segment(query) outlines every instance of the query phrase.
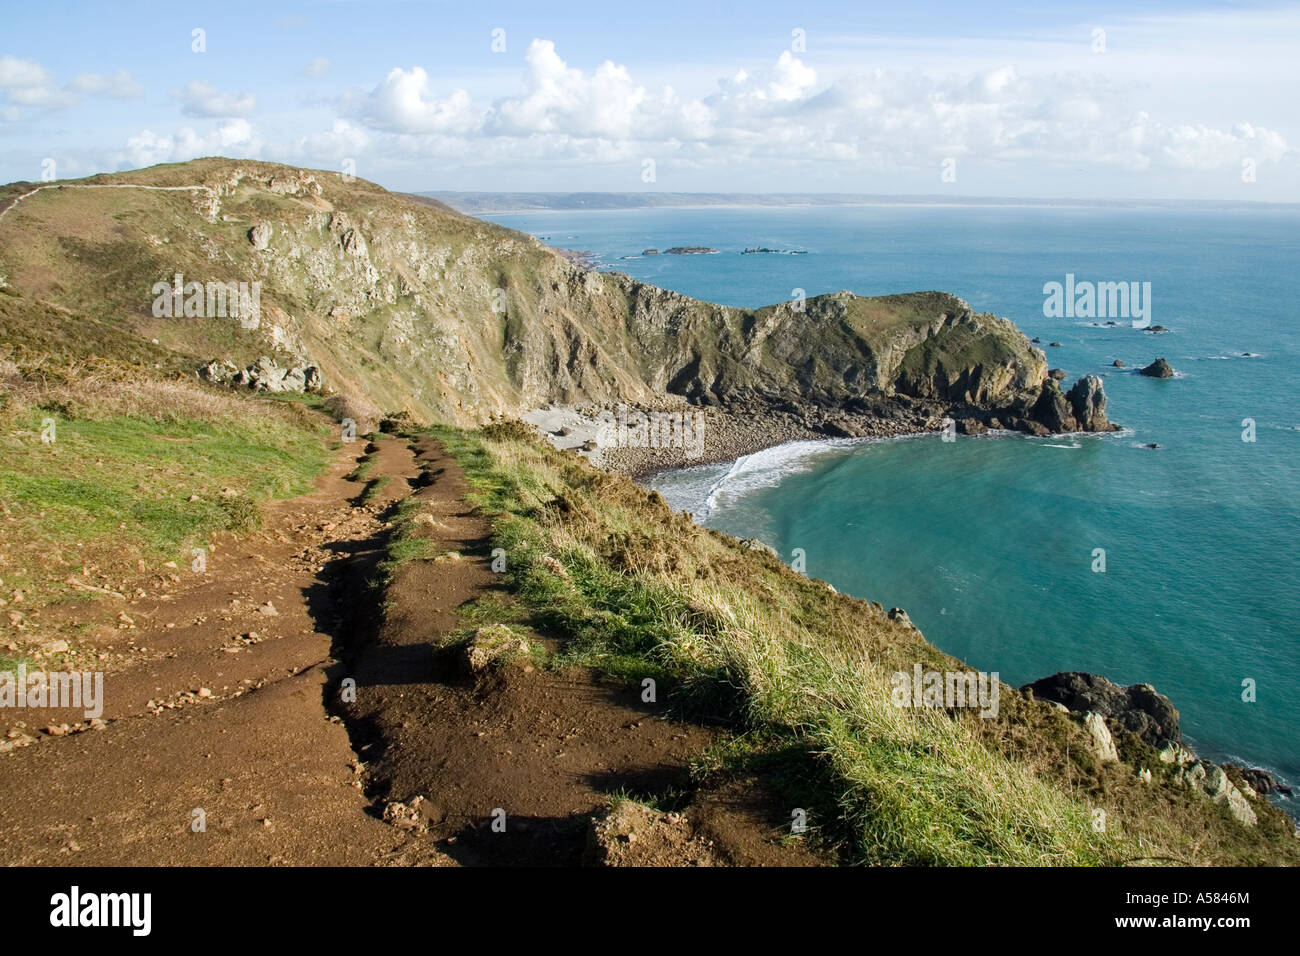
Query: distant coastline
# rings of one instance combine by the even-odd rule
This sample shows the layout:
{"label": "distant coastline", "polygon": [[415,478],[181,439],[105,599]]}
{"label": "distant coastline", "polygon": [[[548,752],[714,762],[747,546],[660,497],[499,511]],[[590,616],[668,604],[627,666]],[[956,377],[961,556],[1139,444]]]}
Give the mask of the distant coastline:
{"label": "distant coastline", "polygon": [[1149,199],[1111,200],[958,196],[936,194],[892,195],[846,193],[729,193],[639,192],[512,192],[430,191],[409,194],[415,197],[438,201],[461,213],[478,216],[553,211],[620,211],[643,209],[832,207],[836,206],[889,206],[1067,208],[1156,208],[1174,210],[1253,210],[1300,211],[1300,204],[1230,200],[1169,200]]}

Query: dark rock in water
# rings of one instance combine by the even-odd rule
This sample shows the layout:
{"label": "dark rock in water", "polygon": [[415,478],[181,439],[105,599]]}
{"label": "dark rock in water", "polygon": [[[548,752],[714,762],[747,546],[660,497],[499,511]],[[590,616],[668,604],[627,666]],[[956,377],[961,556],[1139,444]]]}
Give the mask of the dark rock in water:
{"label": "dark rock in water", "polygon": [[1169,699],[1147,684],[1135,684],[1125,688],[1115,684],[1102,676],[1081,672],[1062,672],[1021,687],[1022,692],[1031,692],[1035,698],[1062,704],[1073,712],[1095,712],[1135,734],[1144,741],[1158,748],[1182,743],[1178,713]]}
{"label": "dark rock in water", "polygon": [[1061,343],[1058,341],[1053,341],[1049,343],[1049,347],[1061,347]]}
{"label": "dark rock in water", "polygon": [[1145,376],[1159,378],[1170,378],[1174,376],[1174,371],[1167,361],[1162,357],[1157,359],[1149,365],[1140,369],[1140,374]]}
{"label": "dark rock in water", "polygon": [[1160,444],[1152,442],[1154,443],[1147,443],[1141,446],[1150,449],[1160,449]]}
{"label": "dark rock in water", "polygon": [[653,249],[643,249],[642,256],[659,255],[659,250],[651,248]]}
{"label": "dark rock in water", "polygon": [[1224,770],[1234,769],[1238,771],[1243,779],[1256,793],[1265,795],[1277,793],[1287,796],[1291,796],[1293,792],[1291,788],[1279,783],[1271,773],[1262,769],[1254,768],[1248,768],[1234,764],[1229,763],[1221,765]]}
{"label": "dark rock in water", "polygon": [[708,254],[717,253],[717,249],[709,247],[693,246],[681,246],[664,249],[663,254],[674,255],[685,255]]}
{"label": "dark rock in water", "polygon": [[967,418],[957,422],[957,428],[960,433],[967,435],[982,435],[987,433],[989,429],[985,424],[974,418]]}
{"label": "dark rock in water", "polygon": [[1064,380],[1067,376],[1067,374],[1063,369],[1057,368],[1055,369],[1050,369],[1048,374],[1053,379],[1059,382]]}
{"label": "dark rock in water", "polygon": [[1111,364],[1116,368],[1124,368],[1125,364],[1121,359],[1117,359]]}
{"label": "dark rock in water", "polygon": [[1054,379],[1048,378],[1044,382],[1038,398],[1029,413],[1030,419],[1042,425],[1052,433],[1073,432],[1078,427],[1069,403]]}
{"label": "dark rock in water", "polygon": [[1170,330],[1160,325],[1154,325],[1149,327],[1146,331],[1152,333],[1165,333]]}
{"label": "dark rock in water", "polygon": [[1032,343],[1041,343],[1041,339],[1038,337],[1033,337],[1031,340]]}
{"label": "dark rock in water", "polygon": [[1074,418],[1081,430],[1098,432],[1113,430],[1106,416],[1106,398],[1101,380],[1097,376],[1087,375],[1077,381],[1066,396],[1070,403]]}
{"label": "dark rock in water", "polygon": [[1030,434],[1039,437],[1048,437],[1053,433],[1048,427],[1038,422],[1031,419],[1026,419],[1021,422],[1023,429]]}

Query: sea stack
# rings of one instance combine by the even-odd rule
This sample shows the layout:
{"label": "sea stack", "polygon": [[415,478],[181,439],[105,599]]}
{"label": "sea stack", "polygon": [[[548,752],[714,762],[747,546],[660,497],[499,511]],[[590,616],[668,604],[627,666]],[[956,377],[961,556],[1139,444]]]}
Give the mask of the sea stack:
{"label": "sea stack", "polygon": [[1080,379],[1064,394],[1052,376],[1044,380],[1037,400],[1031,407],[1027,417],[1030,422],[1043,426],[1051,433],[1066,433],[1078,431],[1105,432],[1118,428],[1109,422],[1105,412],[1106,398],[1102,381],[1098,376],[1088,375]]}

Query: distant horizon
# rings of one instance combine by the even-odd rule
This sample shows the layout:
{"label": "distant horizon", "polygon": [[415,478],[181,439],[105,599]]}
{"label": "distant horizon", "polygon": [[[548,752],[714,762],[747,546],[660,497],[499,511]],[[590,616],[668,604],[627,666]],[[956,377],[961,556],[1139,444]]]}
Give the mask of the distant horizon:
{"label": "distant horizon", "polygon": [[[0,47],[0,180],[51,181],[234,152],[261,160],[339,171],[410,193],[434,185],[448,191],[664,189],[695,192],[807,192],[809,186],[850,194],[1002,196],[1300,203],[1300,118],[1291,92],[1300,86],[1300,2],[1192,0],[1173,8],[1164,0],[1104,0],[1085,6],[966,5],[945,0],[869,9],[846,0],[798,6],[751,0],[743,10],[665,0],[651,8],[578,1],[545,9],[516,0],[462,9],[420,0],[373,0],[369,3],[285,0],[270,17],[264,4],[241,0],[160,7],[144,0],[121,0],[107,19],[82,0],[53,0],[54,6],[14,5]],[[95,30],[50,30],[51,17],[62,23],[96,22]]]}
{"label": "distant horizon", "polygon": [[[933,193],[878,193],[758,191],[723,192],[702,190],[698,191],[646,192],[607,190],[422,190],[411,194],[440,200],[458,211],[475,214],[500,214],[557,211],[609,211],[662,208],[845,206],[870,205],[993,206],[1123,208],[1132,207],[1300,210],[1300,202],[1233,199],[1182,199],[1127,197],[1095,199],[1062,196],[1056,197],[959,195],[949,196]],[[579,200],[590,198],[594,203],[550,204],[563,200]]]}
{"label": "distant horizon", "polygon": [[[628,190],[508,189],[496,190],[406,189],[371,180],[390,193],[437,200],[464,214],[485,215],[557,211],[612,211],[642,209],[733,207],[776,208],[894,205],[940,206],[1126,208],[1300,210],[1300,201],[1251,199],[1152,197],[1085,198],[1074,196],[1035,196],[923,193],[888,193],[843,191],[735,190]],[[189,159],[117,170],[99,170],[75,177],[59,177],[48,184],[109,175],[125,175],[161,166],[178,165],[204,159],[218,159],[232,163],[262,162],[326,173],[335,171],[303,164],[250,157],[207,155]],[[34,186],[46,185],[39,180],[21,178],[0,183],[0,189],[24,183]]]}

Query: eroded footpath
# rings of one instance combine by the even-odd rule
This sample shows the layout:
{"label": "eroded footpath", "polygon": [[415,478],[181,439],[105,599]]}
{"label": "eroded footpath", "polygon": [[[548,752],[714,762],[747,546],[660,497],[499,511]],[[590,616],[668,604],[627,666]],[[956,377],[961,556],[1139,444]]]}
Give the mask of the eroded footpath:
{"label": "eroded footpath", "polygon": [[[467,486],[459,465],[432,438],[380,436],[374,443],[347,443],[311,495],[269,504],[260,532],[223,539],[202,572],[185,575],[170,592],[117,604],[122,631],[99,640],[130,641],[137,654],[105,676],[104,711],[94,729],[58,731],[86,726],[81,713],[43,709],[5,714],[36,742],[0,756],[0,856],[6,864],[101,865],[809,864],[817,862],[802,847],[786,845],[745,790],[691,796],[680,813],[609,800],[615,794],[683,795],[690,791],[689,762],[717,739],[717,730],[668,720],[629,689],[584,670],[525,665],[474,672],[438,646],[466,625],[458,610],[494,591],[488,519],[464,502]],[[378,588],[396,514],[418,508],[429,543],[429,557],[402,563]]]}

